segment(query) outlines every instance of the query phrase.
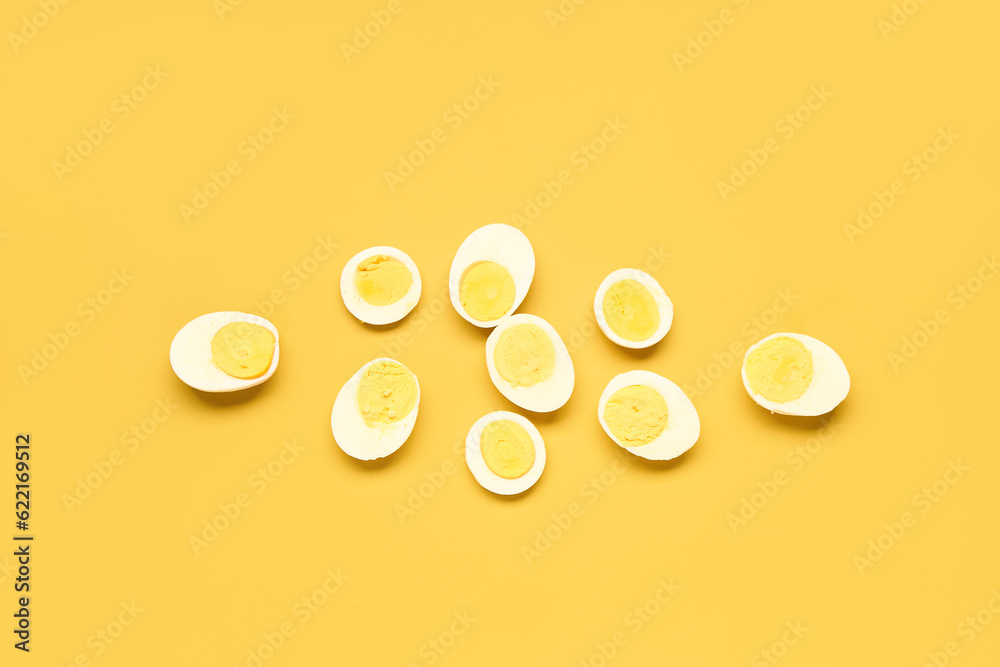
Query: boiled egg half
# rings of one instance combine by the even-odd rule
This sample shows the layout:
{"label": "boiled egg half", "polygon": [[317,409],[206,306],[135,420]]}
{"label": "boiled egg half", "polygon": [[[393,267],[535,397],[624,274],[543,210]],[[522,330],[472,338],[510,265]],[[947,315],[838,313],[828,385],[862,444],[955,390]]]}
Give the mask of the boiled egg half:
{"label": "boiled egg half", "polygon": [[358,253],[348,261],[342,273],[340,287],[343,300],[349,311],[360,321],[375,325],[391,324],[402,319],[416,306],[421,294],[421,279],[416,264],[409,256],[396,248],[385,246],[376,246]]}
{"label": "boiled egg half", "polygon": [[544,468],[546,455],[543,439],[535,426],[523,416],[507,411],[498,411],[486,415],[475,422],[469,431],[466,441],[466,462],[477,482],[486,489],[499,495],[511,495],[522,493],[535,484],[540,477]]}
{"label": "boiled egg half", "polygon": [[844,362],[834,350],[824,343],[812,337],[795,333],[776,333],[763,338],[748,349],[743,360],[742,379],[747,392],[756,403],[774,413],[802,416],[817,416],[830,412],[846,398],[850,388],[850,377]]}
{"label": "boiled egg half", "polygon": [[464,319],[479,327],[490,328],[515,311],[524,299],[531,285],[535,268],[535,258],[531,243],[523,233],[515,227],[504,224],[490,224],[475,230],[461,244],[454,257],[449,274],[449,289],[453,307]]}
{"label": "boiled egg half", "polygon": [[384,457],[397,451],[411,434],[418,414],[420,391],[416,376],[404,365],[390,358],[378,358],[367,363],[350,378],[340,390],[335,400],[331,417],[331,428],[338,446],[347,454],[359,460],[372,460]]}
{"label": "boiled egg half", "polygon": [[492,331],[486,342],[486,362],[490,378],[499,391],[509,400],[522,408],[536,412],[550,412],[562,407],[571,396],[575,382],[574,366],[566,346],[554,328],[542,318],[527,314],[516,314],[505,319]]}
{"label": "boiled egg half", "polygon": [[271,322],[255,315],[234,311],[221,311],[200,316],[189,322],[177,332],[171,344],[169,356],[172,369],[183,382],[200,391],[217,393],[235,391],[261,384],[271,377],[277,368],[279,359],[278,331]]}
{"label": "boiled egg half", "polygon": [[646,272],[636,269],[623,268],[610,273],[598,288],[594,302],[594,311],[598,325],[609,340],[623,347],[637,349],[649,347],[660,341],[670,329],[673,318],[673,305],[660,284]]}
{"label": "boiled egg half", "polygon": [[652,460],[669,460],[681,455],[695,444],[700,434],[700,421],[696,409],[685,393],[672,381],[646,370],[633,370],[618,375],[609,382],[599,400],[598,419],[608,436],[619,446],[640,457]]}

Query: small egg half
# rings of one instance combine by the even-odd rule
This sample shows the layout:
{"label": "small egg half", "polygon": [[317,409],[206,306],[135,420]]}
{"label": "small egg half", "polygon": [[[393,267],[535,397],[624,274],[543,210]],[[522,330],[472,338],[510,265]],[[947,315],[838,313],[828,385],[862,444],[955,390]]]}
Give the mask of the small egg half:
{"label": "small egg half", "polygon": [[486,415],[475,422],[468,433],[466,441],[466,463],[478,483],[491,492],[502,495],[511,495],[522,493],[535,484],[543,472],[546,456],[543,439],[535,426],[523,416],[507,411],[498,411]]}
{"label": "small egg half", "polygon": [[524,299],[532,283],[535,267],[535,257],[530,241],[519,229],[505,224],[490,224],[475,230],[465,239],[456,252],[449,274],[449,289],[453,307],[465,319],[478,327],[491,328],[515,311]]}
{"label": "small egg half", "polygon": [[776,333],[762,339],[748,348],[743,360],[742,377],[745,389],[755,402],[773,413],[801,416],[817,416],[830,412],[847,397],[850,387],[850,377],[844,362],[834,350],[824,343],[812,337],[795,333]]}
{"label": "small egg half", "polygon": [[571,396],[575,382],[574,366],[566,346],[554,328],[542,318],[527,314],[516,314],[507,318],[492,331],[486,342],[486,362],[490,378],[499,391],[509,400],[522,408],[536,412],[549,412],[561,408]]}
{"label": "small egg half", "polygon": [[421,279],[416,264],[407,254],[395,248],[386,246],[376,246],[360,252],[348,261],[342,273],[340,287],[343,300],[347,308],[359,321],[374,325],[391,324],[402,319],[416,306],[421,294]]}
{"label": "small egg half", "polygon": [[331,417],[331,428],[338,446],[347,454],[359,460],[373,460],[387,456],[398,450],[411,434],[418,414],[420,391],[416,376],[400,362],[385,357],[369,361],[345,383],[335,399]]}
{"label": "small egg half", "polygon": [[619,446],[640,457],[652,460],[669,460],[681,455],[695,444],[700,434],[700,420],[694,405],[683,391],[672,381],[649,371],[633,370],[618,375],[609,382],[599,400],[598,419],[608,436]]}
{"label": "small egg half", "polygon": [[637,349],[649,347],[662,340],[671,327],[673,318],[673,304],[660,284],[646,272],[636,269],[624,268],[614,271],[606,277],[597,290],[594,302],[594,311],[598,325],[609,340],[623,347]]}
{"label": "small egg half", "polygon": [[221,311],[203,315],[194,319],[181,328],[172,340],[169,355],[171,366],[177,376],[186,384],[200,391],[216,393],[237,391],[261,384],[273,375],[278,365],[279,357],[278,331],[272,323],[260,316],[234,311]]}

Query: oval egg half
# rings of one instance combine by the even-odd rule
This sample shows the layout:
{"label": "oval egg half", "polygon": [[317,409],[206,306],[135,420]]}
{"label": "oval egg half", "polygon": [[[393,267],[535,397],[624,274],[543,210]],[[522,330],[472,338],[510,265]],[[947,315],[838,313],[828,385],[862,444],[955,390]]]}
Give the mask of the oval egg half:
{"label": "oval egg half", "polygon": [[507,411],[498,411],[486,415],[475,422],[468,433],[466,441],[466,463],[478,483],[491,492],[502,495],[512,495],[524,492],[538,481],[545,466],[546,454],[543,439],[535,426],[523,416]]}
{"label": "oval egg half", "polygon": [[172,341],[169,354],[170,364],[176,375],[186,384],[200,391],[216,393],[237,391],[261,384],[270,378],[276,370],[279,360],[278,332],[272,323],[262,317],[236,311],[221,311],[203,315],[192,320],[179,330]]}
{"label": "oval egg half", "polygon": [[800,416],[817,416],[830,412],[846,398],[850,388],[850,377],[844,362],[834,350],[821,341],[806,335],[794,333],[776,333],[762,339],[750,347],[745,354],[742,369],[743,384],[747,392],[756,403],[775,413]]}
{"label": "oval egg half", "polygon": [[418,414],[420,391],[416,376],[402,364],[384,356],[366,363],[343,385],[335,400],[331,416],[331,429],[338,446],[347,454],[359,460],[373,460],[387,456],[398,450],[411,434]]}
{"label": "oval egg half", "polygon": [[692,402],[675,383],[650,371],[632,370],[613,377],[599,399],[598,419],[608,436],[619,446],[640,457],[652,460],[669,460],[681,455],[695,444],[700,434],[700,419]]}
{"label": "oval egg half", "polygon": [[504,224],[490,224],[475,230],[465,239],[456,252],[449,274],[449,290],[453,307],[464,319],[477,326],[485,328],[493,327],[516,310],[524,299],[532,283],[535,267],[535,258],[531,243],[523,233],[515,227]]}
{"label": "oval egg half", "polygon": [[401,320],[416,306],[421,294],[421,278],[415,262],[405,253],[395,248],[386,246],[376,246],[358,253],[347,262],[342,273],[340,287],[343,300],[349,311],[360,321],[374,325],[387,325]]}
{"label": "oval egg half", "polygon": [[646,272],[636,269],[623,268],[610,273],[600,285],[595,296],[594,309],[596,320],[603,333],[613,342],[621,346],[634,349],[646,348],[662,340],[671,327],[673,318],[673,304],[659,283]]}
{"label": "oval egg half", "polygon": [[575,382],[574,366],[566,346],[554,328],[542,318],[527,314],[517,314],[507,318],[492,331],[486,342],[486,362],[490,378],[499,391],[509,400],[522,408],[536,412],[550,412],[562,407],[571,396]]}

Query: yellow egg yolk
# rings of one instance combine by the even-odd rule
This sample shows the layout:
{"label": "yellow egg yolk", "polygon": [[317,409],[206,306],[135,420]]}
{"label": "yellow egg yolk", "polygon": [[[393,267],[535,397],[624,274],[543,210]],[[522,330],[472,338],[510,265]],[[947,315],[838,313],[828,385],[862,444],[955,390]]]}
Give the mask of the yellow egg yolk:
{"label": "yellow egg yolk", "polygon": [[643,385],[631,385],[618,390],[610,398],[604,407],[604,419],[615,438],[626,447],[633,447],[648,444],[661,435],[667,425],[668,413],[666,401],[660,393],[650,387]]}
{"label": "yellow egg yolk", "polygon": [[643,285],[636,280],[627,279],[614,282],[605,293],[602,304],[602,308],[605,319],[612,330],[623,339],[634,342],[639,342],[650,338],[656,331],[660,323],[659,308],[651,292]]}
{"label": "yellow egg yolk", "polygon": [[267,371],[271,364],[276,340],[274,334],[265,327],[245,322],[234,322],[224,326],[217,331],[211,342],[212,360],[218,368],[230,376],[242,379],[250,379],[259,377]]}
{"label": "yellow egg yolk", "polygon": [[753,392],[762,396],[766,399],[778,403],[785,403],[801,397],[810,385],[813,375],[813,365],[811,352],[798,340],[790,337],[777,337],[769,340],[758,346],[747,358],[745,368],[748,381]]}
{"label": "yellow egg yolk", "polygon": [[409,290],[413,282],[411,272],[400,260],[384,255],[375,255],[364,260],[358,264],[355,274],[355,287],[360,297],[369,304],[377,306],[384,306],[392,304],[400,300]]}
{"label": "yellow egg yolk", "polygon": [[551,339],[545,331],[536,325],[527,323],[510,326],[501,334],[494,349],[493,359],[496,370],[501,377],[514,387],[526,387],[534,385],[552,376],[555,366],[555,349]]}
{"label": "yellow egg yolk", "polygon": [[486,466],[495,474],[505,479],[516,479],[527,473],[531,468],[535,459],[535,448],[531,436],[523,426],[511,420],[503,419],[488,423],[481,434],[480,447]]}
{"label": "yellow egg yolk", "polygon": [[460,287],[460,301],[467,314],[477,321],[490,322],[499,319],[508,313],[512,308],[515,297],[515,287],[513,279],[507,269],[495,262],[485,261],[471,265],[463,274]]}
{"label": "yellow egg yolk", "polygon": [[412,411],[417,400],[417,385],[414,376],[408,369],[397,363],[384,361],[371,364],[363,371],[357,390],[357,402],[359,410],[368,424],[390,424],[400,421]]}

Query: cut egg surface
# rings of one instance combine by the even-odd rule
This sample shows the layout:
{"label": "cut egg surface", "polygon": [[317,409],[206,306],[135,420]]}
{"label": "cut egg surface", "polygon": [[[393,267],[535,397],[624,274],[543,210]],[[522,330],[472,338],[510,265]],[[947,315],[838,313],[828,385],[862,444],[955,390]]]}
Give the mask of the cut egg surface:
{"label": "cut egg surface", "polygon": [[340,286],[343,301],[353,316],[365,323],[375,325],[391,324],[402,319],[416,306],[421,294],[421,278],[415,262],[405,253],[395,248],[386,246],[376,246],[358,253],[349,260],[343,269]]}
{"label": "cut egg surface", "polygon": [[535,267],[535,257],[530,241],[519,229],[505,224],[490,224],[475,230],[461,244],[454,257],[449,274],[449,292],[454,309],[465,319],[477,327],[492,328],[516,310],[524,299],[532,283]]}
{"label": "cut egg surface", "polygon": [[660,284],[652,276],[641,270],[624,268],[614,271],[608,275],[598,288],[594,302],[594,312],[599,326],[608,339],[621,346],[634,349],[646,348],[662,340],[671,327],[673,318],[673,305]]}
{"label": "cut egg surface", "polygon": [[700,420],[693,403],[675,383],[650,371],[634,370],[617,375],[609,382],[599,400],[598,419],[608,436],[619,446],[640,457],[652,460],[669,460],[681,455],[695,444],[700,434]]}
{"label": "cut egg surface", "polygon": [[551,412],[563,406],[571,396],[575,382],[574,366],[566,346],[554,328],[542,318],[528,314],[516,314],[505,319],[491,333],[486,342],[486,361],[489,375],[493,383],[505,397],[519,407],[535,412]]}
{"label": "cut egg surface", "polygon": [[171,344],[169,356],[172,369],[184,383],[200,391],[215,393],[236,391],[261,384],[271,377],[277,368],[279,357],[278,331],[270,321],[254,315],[235,311],[221,311],[200,316],[186,324],[175,336]]}
{"label": "cut egg surface", "polygon": [[331,428],[338,446],[347,454],[359,460],[373,460],[387,456],[398,450],[411,434],[418,414],[420,391],[416,376],[404,365],[390,358],[379,358],[367,363],[346,382],[337,395],[331,415]]}
{"label": "cut egg surface", "polygon": [[468,433],[466,441],[466,462],[476,481],[487,490],[500,495],[512,495],[524,492],[538,481],[544,468],[546,455],[543,439],[535,426],[525,417],[509,411],[498,411],[486,415],[475,422]]}
{"label": "cut egg surface", "polygon": [[830,412],[846,398],[850,388],[850,377],[844,362],[833,349],[821,341],[806,335],[794,333],[776,333],[762,339],[748,349],[743,360],[742,376],[745,389],[756,403],[774,413],[801,416],[817,416]]}

